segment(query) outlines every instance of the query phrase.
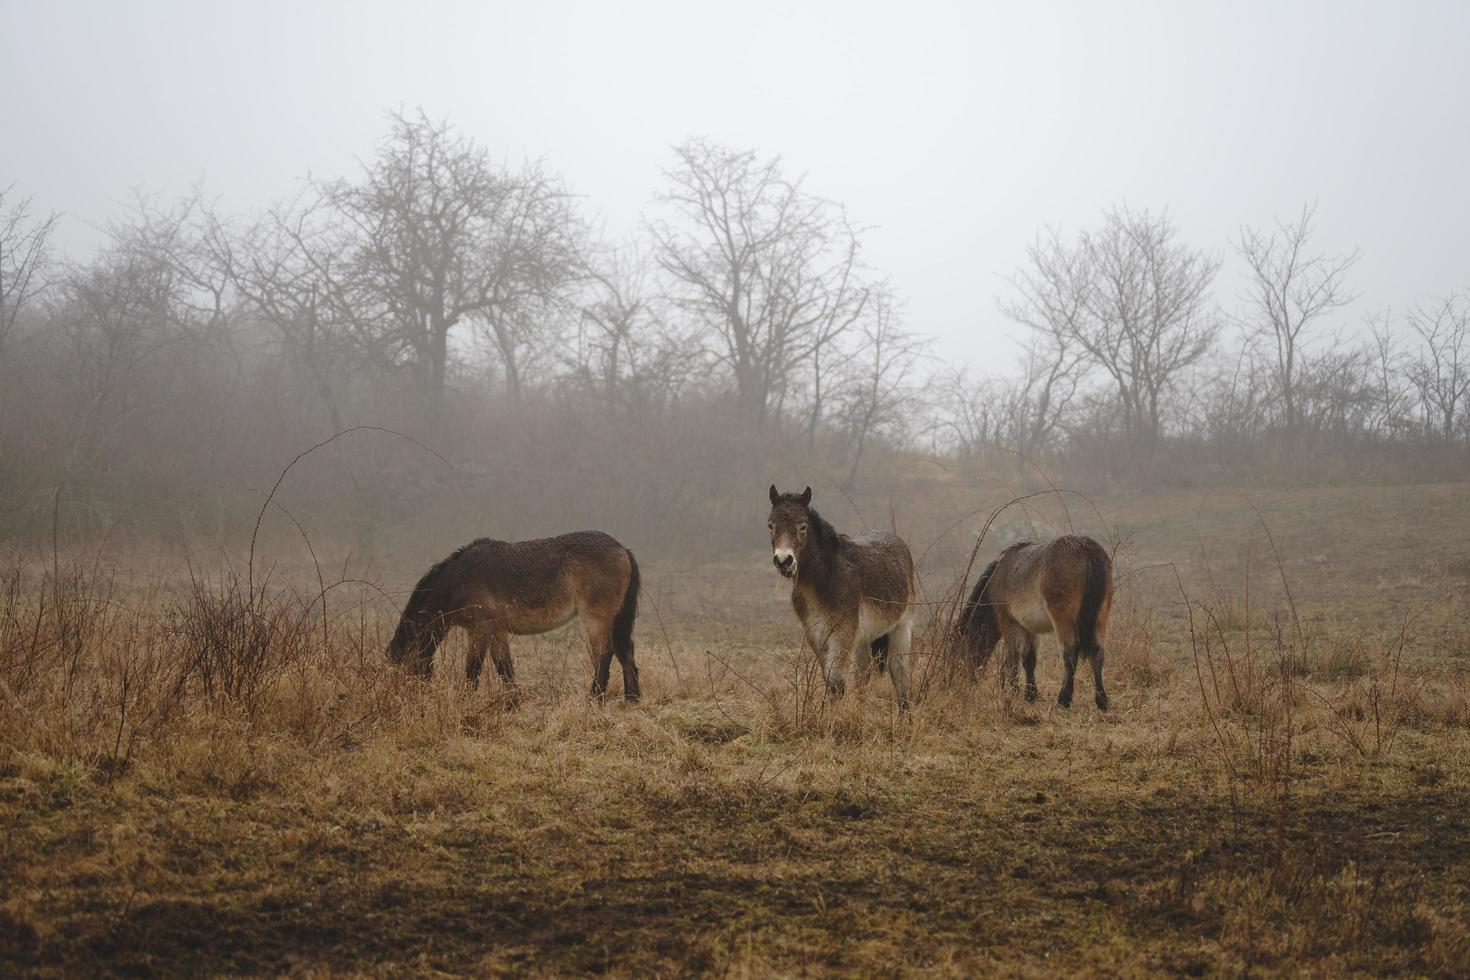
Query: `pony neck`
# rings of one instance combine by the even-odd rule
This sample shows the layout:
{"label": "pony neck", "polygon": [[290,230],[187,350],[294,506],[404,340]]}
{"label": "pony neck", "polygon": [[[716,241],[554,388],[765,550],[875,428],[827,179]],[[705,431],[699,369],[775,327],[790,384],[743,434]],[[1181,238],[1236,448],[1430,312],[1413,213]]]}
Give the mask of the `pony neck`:
{"label": "pony neck", "polygon": [[811,572],[811,579],[819,578],[840,547],[840,541],[837,531],[815,510],[808,509],[808,535],[804,551],[798,562],[798,579],[808,578],[807,572]]}

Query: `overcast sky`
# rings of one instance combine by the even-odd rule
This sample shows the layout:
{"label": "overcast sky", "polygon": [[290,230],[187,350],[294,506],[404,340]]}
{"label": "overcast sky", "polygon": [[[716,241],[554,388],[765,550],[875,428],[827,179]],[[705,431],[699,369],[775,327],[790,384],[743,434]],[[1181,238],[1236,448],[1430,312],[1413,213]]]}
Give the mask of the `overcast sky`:
{"label": "overcast sky", "polygon": [[[815,191],[844,202],[868,234],[866,258],[906,295],[914,328],[938,337],[940,353],[988,372],[1010,368],[1016,329],[994,307],[1040,226],[1082,229],[1115,203],[1170,211],[1190,242],[1224,253],[1242,224],[1264,224],[1315,199],[1323,250],[1364,249],[1351,283],[1363,299],[1340,320],[1349,329],[1366,313],[1470,285],[1470,2],[1344,3],[636,3],[94,2],[0,0],[0,181],[67,215],[61,241],[73,256],[84,256],[131,189],[174,195],[201,178],[226,211],[249,211],[287,194],[302,175],[351,173],[385,130],[385,107],[420,107],[443,116],[511,162],[540,157],[561,173],[611,235],[635,234],[675,143],[694,133],[784,157]],[[1244,291],[1238,265],[1227,264],[1217,292],[1230,311]]]}

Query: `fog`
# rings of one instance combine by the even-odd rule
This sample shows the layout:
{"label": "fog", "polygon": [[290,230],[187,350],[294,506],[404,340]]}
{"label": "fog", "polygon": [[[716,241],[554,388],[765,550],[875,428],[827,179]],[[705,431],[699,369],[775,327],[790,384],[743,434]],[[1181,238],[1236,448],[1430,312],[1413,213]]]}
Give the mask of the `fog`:
{"label": "fog", "polygon": [[1261,226],[1317,201],[1318,243],[1331,253],[1363,248],[1352,286],[1360,300],[1337,315],[1340,330],[1358,331],[1365,313],[1409,305],[1470,282],[1470,103],[1470,67],[1462,54],[1470,34],[1470,8],[1463,3],[959,4],[579,4],[314,4],[50,3],[11,0],[0,6],[0,82],[8,94],[0,153],[0,182],[35,197],[37,208],[65,213],[55,239],[76,259],[87,256],[134,189],[175,196],[199,180],[227,211],[248,212],[289,194],[303,175],[350,175],[384,132],[384,109],[424,107],[509,162],[538,158],[557,171],[612,238],[636,235],[676,144],[695,134],[782,158],[816,192],[844,203],[865,235],[865,259],[904,295],[913,328],[939,340],[939,352],[986,372],[1010,369],[1022,331],[999,315],[994,302],[1042,225],[1080,231],[1117,203],[1171,213],[1187,241],[1225,256],[1218,302],[1232,312],[1246,288],[1228,244],[1244,225]]}
{"label": "fog", "polygon": [[927,479],[1003,498],[1057,481],[1077,489],[1462,480],[1470,470],[1470,68],[1470,9],[1462,5],[1089,5],[995,7],[536,5],[147,5],[8,3],[0,12],[0,81],[8,94],[0,162],[0,532],[37,541],[58,531],[239,542],[253,527],[264,492],[303,448],[324,443],[281,487],[279,532],[324,535],[359,555],[434,552],[480,532],[509,538],[589,525],[709,556],[751,547],[767,480],[819,486],[878,516]]}
{"label": "fog", "polygon": [[1470,917],[1470,2],[841,2],[0,0],[0,975],[501,976],[1468,975]]}

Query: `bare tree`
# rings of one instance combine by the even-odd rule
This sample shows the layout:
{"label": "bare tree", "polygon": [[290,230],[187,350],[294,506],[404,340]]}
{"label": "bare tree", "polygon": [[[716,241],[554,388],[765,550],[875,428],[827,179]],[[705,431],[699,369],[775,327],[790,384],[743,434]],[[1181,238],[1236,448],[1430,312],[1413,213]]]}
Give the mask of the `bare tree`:
{"label": "bare tree", "polygon": [[1033,456],[1053,445],[1082,380],[1082,352],[1066,335],[1036,334],[1023,345],[1022,372],[1012,392],[1007,408],[1007,426],[1010,445],[1026,456]]}
{"label": "bare tree", "polygon": [[354,232],[353,269],[357,291],[371,304],[354,315],[360,319],[386,321],[407,346],[432,422],[440,417],[448,362],[450,334],[459,324],[477,322],[488,330],[501,357],[511,395],[521,394],[519,357],[535,305],[553,300],[557,290],[574,278],[579,267],[578,233],[569,198],[557,180],[533,164],[517,174],[493,166],[483,148],[421,112],[411,117],[398,113],[390,115],[391,131],[358,182],[338,180],[319,186],[325,202]]}
{"label": "bare tree", "polygon": [[906,329],[901,306],[885,283],[870,290],[868,308],[858,323],[859,346],[851,362],[853,369],[838,397],[841,404],[840,423],[853,456],[843,486],[853,486],[871,436],[885,431],[901,436],[906,434],[907,423],[917,415],[916,394],[908,384],[927,347],[927,341]]}
{"label": "bare tree", "polygon": [[[841,422],[840,416],[851,407],[852,379],[863,374],[872,343],[872,331],[865,327],[860,330],[835,332],[814,337],[808,356],[808,371],[793,374],[779,387],[776,411],[778,416],[784,413],[789,396],[804,401],[807,452],[816,453],[819,432],[823,426]],[[886,292],[886,286],[881,284],[871,289],[867,298],[864,316],[881,316],[877,304],[891,304],[895,301]]]}
{"label": "bare tree", "polygon": [[666,173],[671,189],[660,199],[681,217],[685,226],[653,225],[660,266],[673,278],[675,301],[709,333],[714,358],[733,374],[742,418],[757,428],[767,421],[773,395],[784,391],[813,354],[852,327],[863,311],[868,293],[858,278],[859,240],[841,207],[804,192],[800,181],[785,177],[778,157],[762,162],[754,152],[735,150],[698,138],[675,148],[677,166]]}
{"label": "bare tree", "polygon": [[46,274],[50,261],[50,240],[59,221],[56,213],[32,219],[32,198],[16,198],[12,187],[0,190],[0,356],[23,310],[47,285]]}
{"label": "bare tree", "polygon": [[1235,249],[1248,265],[1250,314],[1246,325],[1250,336],[1264,343],[1276,387],[1282,399],[1284,428],[1290,433],[1296,433],[1300,425],[1299,388],[1308,336],[1315,323],[1334,310],[1350,303],[1356,298],[1345,289],[1344,277],[1361,256],[1358,249],[1342,255],[1306,254],[1314,229],[1315,205],[1305,205],[1291,224],[1278,221],[1276,229],[1268,234],[1249,228],[1243,229]]}
{"label": "bare tree", "polygon": [[1081,359],[1077,352],[1058,345],[1053,335],[1035,333],[1023,345],[1020,376],[971,380],[963,369],[936,377],[934,391],[942,431],[961,455],[973,455],[985,449],[1007,450],[1031,459],[1056,445],[1082,382]]}
{"label": "bare tree", "polygon": [[474,317],[494,341],[510,396],[518,401],[523,395],[525,366],[530,353],[549,324],[575,314],[572,289],[587,278],[585,230],[575,212],[572,198],[556,177],[534,162],[515,174],[502,173],[494,209],[487,214],[486,233],[479,261],[488,300]]}
{"label": "bare tree", "polygon": [[367,312],[372,304],[358,301],[358,290],[351,264],[351,241],[326,218],[326,209],[315,202],[302,205],[300,198],[292,204],[278,206],[260,219],[237,231],[212,221],[206,241],[216,264],[227,271],[247,313],[269,327],[278,337],[291,368],[302,373],[310,390],[326,410],[334,431],[346,426],[337,386],[347,372],[377,377],[392,372],[398,357],[398,342]]}
{"label": "bare tree", "polygon": [[1369,336],[1365,342],[1368,368],[1376,394],[1375,410],[1369,424],[1369,432],[1386,439],[1405,436],[1413,425],[1409,413],[1412,397],[1412,383],[1407,380],[1404,354],[1391,326],[1390,315],[1386,313],[1380,317],[1368,316]]}
{"label": "bare tree", "polygon": [[1426,307],[1421,305],[1410,311],[1406,320],[1423,341],[1423,347],[1408,372],[1409,379],[1419,397],[1425,415],[1426,427],[1433,436],[1447,443],[1454,439],[1457,423],[1461,421],[1470,398],[1470,303],[1461,295],[1451,294]]}
{"label": "bare tree", "polygon": [[195,185],[188,193],[172,203],[160,204],[157,200],[138,194],[122,220],[113,223],[109,229],[114,249],[120,245],[132,252],[146,256],[170,277],[177,315],[187,319],[194,332],[209,332],[223,326],[232,314],[236,297],[233,293],[233,279],[214,242],[219,233],[219,222],[205,196],[202,185]]}
{"label": "bare tree", "polygon": [[1264,367],[1243,345],[1233,356],[1206,377],[1203,387],[1203,406],[1199,413],[1201,434],[1224,450],[1233,450],[1238,452],[1260,436],[1267,426],[1268,382],[1263,378]]}
{"label": "bare tree", "polygon": [[[380,290],[357,263],[355,228],[341,217],[317,189],[307,185],[295,199],[278,204],[250,222],[229,226],[209,215],[202,236],[212,264],[227,273],[237,299],[237,334],[246,335],[249,327],[264,327],[272,341],[262,345],[267,374],[282,376],[281,392],[291,404],[277,407],[299,428],[319,408],[332,432],[392,411],[392,384],[406,357],[412,364],[413,348],[383,305]],[[411,495],[417,478],[412,469],[394,471],[395,447],[378,442],[347,448],[334,442],[327,454],[350,489],[351,505],[342,509],[351,515],[359,551],[371,554],[379,527],[395,501]],[[364,419],[365,400],[374,414]]]}
{"label": "bare tree", "polygon": [[662,297],[658,295],[651,280],[652,270],[648,257],[634,246],[608,249],[589,266],[590,291],[582,306],[572,345],[566,356],[574,380],[603,400],[636,415],[650,408],[669,403],[698,372],[698,343],[679,333],[664,314]]}
{"label": "bare tree", "polygon": [[1208,303],[1219,260],[1179,242],[1177,229],[1165,214],[1156,216],[1124,207],[1107,212],[1100,230],[1083,234],[1075,245],[1064,242],[1054,231],[1028,248],[1029,266],[1012,281],[1019,296],[1001,303],[1003,313],[1035,330],[1059,351],[1077,350],[1089,367],[1101,370],[1112,382],[1128,442],[1150,459],[1162,433],[1165,396],[1212,347],[1220,330]]}
{"label": "bare tree", "polygon": [[951,452],[962,457],[970,457],[1004,444],[1006,409],[1014,383],[1011,379],[972,379],[966,369],[962,367],[937,373],[930,385],[934,418],[930,431],[936,451]]}
{"label": "bare tree", "polygon": [[49,333],[65,366],[68,448],[62,462],[71,480],[90,475],[103,466],[120,433],[160,406],[165,390],[162,354],[195,338],[195,326],[183,297],[186,286],[163,256],[129,228],[114,226],[110,243],[90,264],[73,269],[66,278]]}
{"label": "bare tree", "polygon": [[1377,412],[1379,393],[1374,375],[1373,350],[1367,346],[1336,345],[1304,359],[1299,384],[1300,423],[1314,433],[1351,438],[1369,432]]}

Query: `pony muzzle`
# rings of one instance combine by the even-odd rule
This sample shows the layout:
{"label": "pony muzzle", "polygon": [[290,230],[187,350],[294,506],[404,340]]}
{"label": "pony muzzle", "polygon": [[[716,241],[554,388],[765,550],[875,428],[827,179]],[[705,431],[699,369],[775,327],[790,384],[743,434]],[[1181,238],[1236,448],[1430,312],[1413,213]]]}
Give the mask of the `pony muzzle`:
{"label": "pony muzzle", "polygon": [[796,557],[791,551],[782,549],[775,552],[772,559],[774,566],[781,575],[788,578],[794,577],[796,572]]}

